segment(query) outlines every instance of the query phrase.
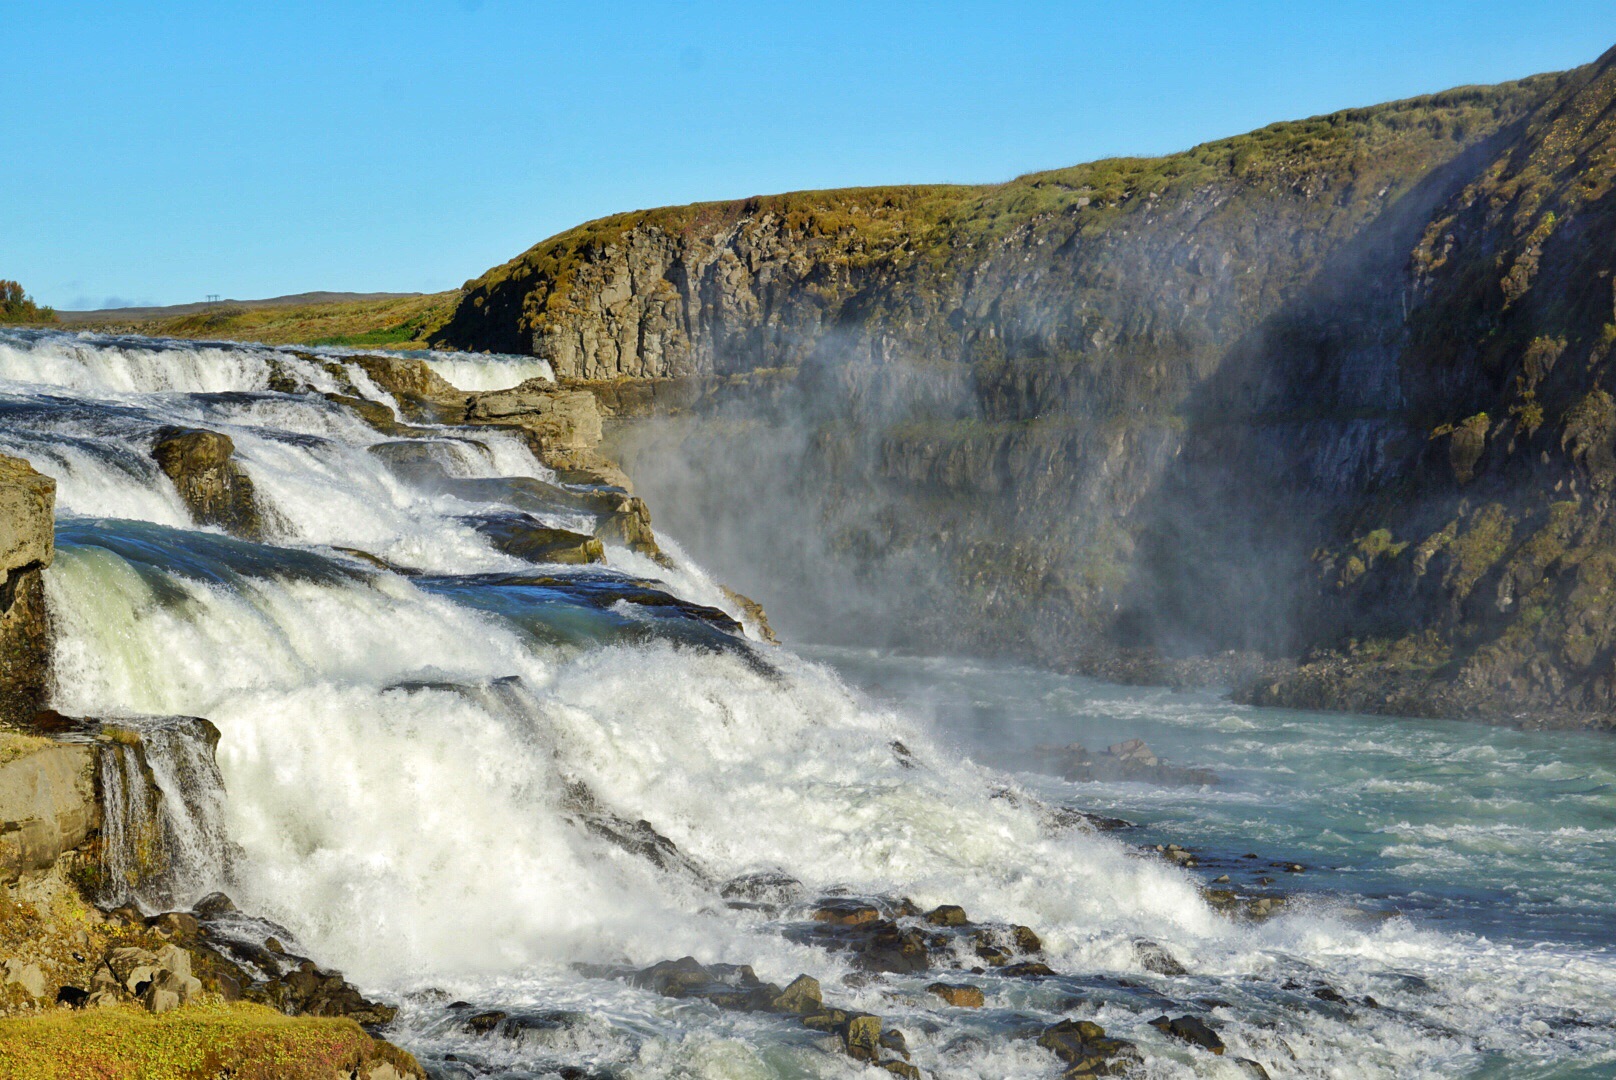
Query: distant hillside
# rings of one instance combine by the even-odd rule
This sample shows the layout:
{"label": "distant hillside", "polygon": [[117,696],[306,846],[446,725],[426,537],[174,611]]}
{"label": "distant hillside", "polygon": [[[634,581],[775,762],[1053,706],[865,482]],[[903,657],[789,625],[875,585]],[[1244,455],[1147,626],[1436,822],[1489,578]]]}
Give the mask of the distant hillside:
{"label": "distant hillside", "polygon": [[268,344],[317,344],[394,347],[424,344],[454,309],[459,292],[429,294],[312,292],[260,300],[215,302],[158,307],[57,312],[62,325],[73,329],[113,331],[183,338],[259,341]]}
{"label": "distant hillside", "polygon": [[684,420],[618,428],[628,467],[666,525],[728,579],[813,636],[886,634],[937,648],[992,649],[1090,671],[1163,673],[1185,659],[1245,650],[1302,666],[1251,691],[1264,700],[1374,710],[1612,723],[1616,716],[1616,404],[1616,51],[1579,70],[1282,123],[1159,158],[1103,160],[989,186],[881,188],[799,193],[615,215],[554,236],[471,283],[435,342],[545,356],[563,379],[592,383],[619,416],[684,410]]}

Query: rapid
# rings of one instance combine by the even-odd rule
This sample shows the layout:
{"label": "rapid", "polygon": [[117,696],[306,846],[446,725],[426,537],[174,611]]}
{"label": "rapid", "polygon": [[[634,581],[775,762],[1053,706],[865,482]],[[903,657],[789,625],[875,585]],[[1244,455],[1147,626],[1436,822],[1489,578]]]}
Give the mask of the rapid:
{"label": "rapid", "polygon": [[[185,906],[214,889],[289,929],[303,948],[402,1010],[387,1034],[441,1077],[549,1077],[570,1066],[617,1077],[839,1077],[866,1073],[818,1034],[769,1016],[656,995],[604,970],[679,958],[747,965],[780,985],[807,972],[844,1006],[876,1013],[905,1033],[915,1066],[936,1077],[1056,1077],[1062,1064],[1027,1034],[1064,1017],[1094,1020],[1139,1046],[1146,1077],[1243,1077],[1246,1057],[1275,1077],[1595,1077],[1616,1075],[1616,749],[1602,739],[1251,709],[1206,696],[1124,688],[970,661],[766,645],[698,559],[664,536],[668,566],[608,543],[604,566],[537,566],[500,551],[470,522],[515,504],[557,529],[584,527],[562,481],[509,430],[422,424],[414,436],[433,467],[408,467],[374,448],[392,441],[327,394],[397,405],[346,353],[27,331],[0,331],[0,449],[57,480],[57,556],[45,579],[55,637],[53,708],[162,729],[161,717],[205,717],[219,732],[214,776],[176,734],[156,780],[185,807],[183,870],[141,904]],[[982,1009],[950,1009],[924,989],[939,973],[868,975],[795,933],[807,909],[727,905],[719,883],[765,872],[800,880],[803,895],[899,896],[1037,930],[1053,978],[950,972],[986,991]],[[157,431],[177,425],[227,433],[266,510],[262,543],[199,527],[149,453]],[[1041,746],[1134,737],[1173,761],[1215,768],[1224,783],[1199,789],[1068,782],[1042,772]],[[1205,852],[1208,866],[1296,861],[1288,905],[1265,922],[1230,918],[1204,901],[1208,876],[1158,858],[1143,845],[1171,842]],[[530,358],[435,357],[436,371],[466,391],[501,389],[548,373]],[[650,861],[588,827],[578,791],[618,820],[645,822],[678,849],[679,861]],[[566,1018],[518,1039],[469,1034],[451,1003]],[[1148,1021],[1185,1011],[1208,1018],[1229,1048],[1218,1057],[1161,1034]],[[1057,812],[1064,806],[1116,815],[1139,825],[1103,834]],[[1140,962],[1139,939],[1165,947],[1189,973],[1159,975]]]}

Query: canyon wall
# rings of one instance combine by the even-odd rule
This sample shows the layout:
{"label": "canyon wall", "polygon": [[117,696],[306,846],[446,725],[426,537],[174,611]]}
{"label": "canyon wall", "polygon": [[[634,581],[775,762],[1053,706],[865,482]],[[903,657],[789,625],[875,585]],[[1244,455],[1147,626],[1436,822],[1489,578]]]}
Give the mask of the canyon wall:
{"label": "canyon wall", "polygon": [[1243,654],[1244,695],[1261,701],[1387,711],[1604,724],[1616,705],[1616,632],[1603,603],[1615,559],[1609,501],[1616,422],[1609,355],[1616,336],[1611,193],[1616,62],[1611,55],[1577,71],[1281,124],[1163,158],[1106,160],[987,187],[914,187],[802,193],[619,215],[561,234],[469,284],[439,343],[542,355],[568,384],[597,392],[613,443],[664,527],[802,636],[998,651],[1072,669],[1164,678],[1193,659]]}

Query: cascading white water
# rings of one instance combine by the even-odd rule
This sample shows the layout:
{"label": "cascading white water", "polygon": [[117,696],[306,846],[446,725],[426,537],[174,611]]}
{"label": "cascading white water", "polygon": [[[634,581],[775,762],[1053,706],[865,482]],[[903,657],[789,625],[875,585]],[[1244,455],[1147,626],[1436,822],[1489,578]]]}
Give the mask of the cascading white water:
{"label": "cascading white water", "polygon": [[[197,869],[171,884],[176,903],[226,885],[242,906],[286,923],[315,954],[384,994],[436,988],[481,1004],[587,1010],[570,1052],[647,1076],[840,1076],[858,1067],[767,1020],[694,1009],[570,969],[573,961],[648,963],[681,955],[755,965],[767,979],[814,973],[839,1002],[881,1013],[907,1031],[919,1063],[941,1076],[1057,1076],[1056,1059],[1011,1031],[1076,1011],[1141,1044],[1150,1076],[1229,1075],[1227,1063],[1159,1036],[1127,987],[1077,1006],[1070,983],[1005,981],[981,1016],[933,1009],[922,978],[846,986],[847,958],[789,941],[761,914],[726,910],[710,888],[616,847],[573,822],[565,791],[580,783],[616,815],[646,820],[716,878],[776,869],[819,889],[900,894],[1038,928],[1054,969],[1159,986],[1180,1008],[1215,1008],[1231,1053],[1264,1061],[1273,1076],[1442,1076],[1526,1061],[1590,1061],[1616,1053],[1616,968],[1606,959],[1495,945],[1387,921],[1350,921],[1323,900],[1263,925],[1239,925],[1212,912],[1186,873],[1102,836],[1051,831],[1031,800],[994,797],[1017,782],[971,763],[914,719],[873,705],[819,665],[731,640],[631,597],[591,606],[491,546],[463,519],[492,504],[389,463],[383,437],[319,396],[269,392],[274,352],[38,335],[0,337],[0,450],[27,457],[61,483],[59,552],[46,584],[57,637],[55,707],[70,714],[207,716],[221,732],[217,755],[228,799],[194,819],[223,821],[229,836],[193,836]],[[225,430],[278,521],[272,545],[248,544],[192,527],[166,479],[145,464],[152,431],[171,423]],[[484,431],[442,429],[429,460],[458,479],[553,478],[514,438]],[[431,1054],[459,1047],[466,1036],[425,996],[408,999],[399,1039]],[[720,591],[686,560],[676,573],[613,549],[610,562],[697,603],[722,606]],[[1312,977],[1382,1002],[1379,1012],[1297,1011],[1282,984]],[[1132,942],[1142,936],[1171,949],[1196,975],[1172,984],[1144,972]],[[476,1051],[514,1075],[542,1075],[519,1042]],[[415,580],[353,563],[345,546],[428,572]],[[176,789],[208,788],[190,777],[153,765],[155,779]],[[1607,1029],[1555,1026],[1571,1012]],[[309,364],[309,386],[331,373]]]}
{"label": "cascading white water", "polygon": [[103,868],[100,901],[107,908],[131,903],[149,913],[187,905],[208,892],[230,883],[231,850],[226,830],[224,785],[213,756],[213,729],[206,721],[191,717],[143,717],[112,725],[100,756]]}

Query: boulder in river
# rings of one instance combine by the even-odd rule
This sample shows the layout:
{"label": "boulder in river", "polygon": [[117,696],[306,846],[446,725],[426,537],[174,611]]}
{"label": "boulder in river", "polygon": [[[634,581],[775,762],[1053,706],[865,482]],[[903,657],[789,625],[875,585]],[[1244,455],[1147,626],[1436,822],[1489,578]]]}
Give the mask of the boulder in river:
{"label": "boulder in river", "polygon": [[1225,1051],[1225,1045],[1217,1033],[1203,1021],[1195,1017],[1186,1015],[1173,1019],[1163,1015],[1149,1022],[1152,1026],[1173,1037],[1205,1049],[1216,1055],[1222,1055]]}
{"label": "boulder in river", "polygon": [[1044,1029],[1037,1040],[1039,1045],[1055,1054],[1067,1067],[1063,1076],[1075,1077],[1119,1075],[1143,1061],[1133,1043],[1126,1040],[1109,1037],[1101,1025],[1085,1020],[1063,1020]]}
{"label": "boulder in river", "polygon": [[198,524],[216,526],[237,537],[257,541],[264,538],[264,520],[250,476],[232,459],[235,451],[234,441],[226,434],[203,429],[168,427],[159,431],[151,453],[161,470],[170,478],[192,517]]}
{"label": "boulder in river", "polygon": [[469,519],[469,523],[498,550],[505,554],[534,563],[586,564],[604,561],[604,550],[600,539],[541,524],[539,520],[525,513],[512,513]]}

